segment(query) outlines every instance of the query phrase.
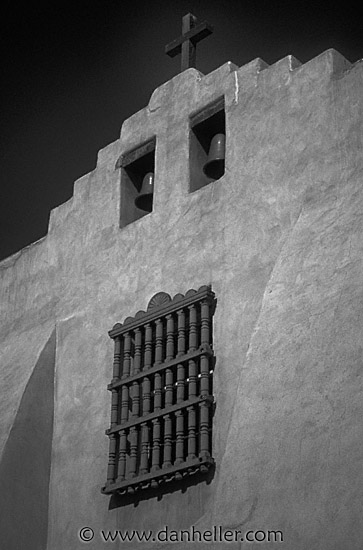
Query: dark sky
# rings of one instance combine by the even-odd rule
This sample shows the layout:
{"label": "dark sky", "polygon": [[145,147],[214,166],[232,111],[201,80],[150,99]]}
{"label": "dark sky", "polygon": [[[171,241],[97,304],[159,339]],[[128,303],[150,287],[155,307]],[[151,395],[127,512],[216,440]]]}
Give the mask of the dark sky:
{"label": "dark sky", "polygon": [[118,138],[123,120],[147,105],[152,91],[179,72],[180,57],[172,59],[164,54],[164,46],[181,34],[181,17],[189,12],[214,25],[214,34],[198,45],[197,68],[206,74],[229,60],[240,66],[260,56],[270,65],[290,53],[304,63],[332,46],[353,62],[363,57],[363,45],[360,17],[355,3],[334,4],[318,2],[228,0],[157,2],[112,0],[61,2],[20,2],[3,0],[0,32],[2,75],[0,114],[1,129],[0,150],[1,165],[0,180],[0,259],[8,256],[46,234],[50,209],[71,198],[74,180],[94,169],[98,150]]}

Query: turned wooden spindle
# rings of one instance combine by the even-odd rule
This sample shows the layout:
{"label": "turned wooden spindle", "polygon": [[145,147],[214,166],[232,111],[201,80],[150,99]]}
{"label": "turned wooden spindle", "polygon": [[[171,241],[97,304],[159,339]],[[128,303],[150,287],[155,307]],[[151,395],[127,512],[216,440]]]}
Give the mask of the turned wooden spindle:
{"label": "turned wooden spindle", "polygon": [[[187,408],[188,416],[188,454],[187,456],[188,460],[192,460],[196,458],[196,413],[195,406],[191,406]],[[198,342],[197,333],[197,310],[194,304],[189,307],[189,327],[188,350],[190,352],[196,351]],[[189,360],[188,365],[188,399],[192,399],[196,397],[197,393],[197,366],[195,360]]]}
{"label": "turned wooden spindle", "polygon": [[112,483],[114,483],[116,475],[116,465],[117,445],[117,441],[116,434],[111,434],[109,437],[109,458],[107,472],[107,480],[106,484],[108,485]]}
{"label": "turned wooden spindle", "polygon": [[177,327],[178,334],[177,341],[177,356],[180,356],[185,354],[186,342],[186,337],[185,318],[185,314],[184,310],[181,310],[177,311],[178,320]]}
{"label": "turned wooden spindle", "polygon": [[[144,357],[144,370],[150,369],[152,365],[152,327],[150,323],[145,325],[145,334]],[[151,383],[150,378],[146,376],[143,378],[142,385],[142,414],[144,415],[149,413],[151,408]]]}
{"label": "turned wooden spindle", "polygon": [[[178,346],[177,353],[177,357],[182,357],[185,353],[185,344],[186,346],[185,337],[185,311],[181,310],[177,312],[178,316],[178,341],[177,339]],[[179,363],[177,367],[177,403],[182,402],[185,398],[185,367],[183,363]]]}
{"label": "turned wooden spindle", "polygon": [[175,412],[176,418],[176,445],[175,460],[175,464],[179,464],[184,462],[184,420],[183,411],[180,410]]}
{"label": "turned wooden spindle", "polygon": [[[155,337],[155,361],[154,365],[157,366],[161,364],[163,359],[163,325],[161,319],[157,319],[155,323],[156,323]],[[162,406],[162,377],[160,373],[155,373],[154,378],[154,411],[160,410]]]}
{"label": "turned wooden spindle", "polygon": [[[200,395],[204,397],[209,395],[209,379],[210,375],[209,370],[209,355],[203,354],[200,359]],[[209,325],[209,305],[207,301],[203,301],[201,304],[201,347],[205,347],[207,349],[209,346],[209,336],[210,332]]]}
{"label": "turned wooden spindle", "polygon": [[174,359],[174,318],[172,314],[170,314],[166,316],[167,321],[166,334],[166,361],[168,361]]}
{"label": "turned wooden spindle", "polygon": [[185,368],[183,364],[181,364],[177,366],[177,403],[181,403],[185,398]]}
{"label": "turned wooden spindle", "polygon": [[128,378],[130,376],[131,356],[131,346],[132,342],[131,340],[131,336],[129,332],[124,333],[124,345],[123,362],[123,366],[122,379]]}
{"label": "turned wooden spindle", "polygon": [[202,402],[200,405],[200,428],[199,426],[200,434],[200,440],[199,457],[201,458],[210,457],[209,446],[209,417],[210,411],[208,402]]}
{"label": "turned wooden spindle", "polygon": [[118,424],[119,410],[119,392],[118,388],[113,388],[111,394],[111,428],[117,425]]}
{"label": "turned wooden spindle", "polygon": [[188,416],[188,452],[187,459],[192,460],[196,458],[196,412],[195,405],[194,405],[187,408]]}
{"label": "turned wooden spindle", "polygon": [[[197,347],[197,313],[195,305],[191,305],[189,308],[189,344],[188,351],[191,352],[196,351]],[[188,399],[195,397],[197,393],[197,368],[196,361],[192,359],[188,363],[188,376],[189,380],[188,385]]]}
{"label": "turned wooden spindle", "polygon": [[[141,424],[140,430],[141,432],[141,441],[140,464],[140,474],[145,474],[149,472],[149,459],[150,437],[150,430],[147,422]],[[145,331],[145,360],[144,365],[146,369],[151,368],[152,354],[152,328],[150,324],[147,324]],[[149,414],[151,407],[151,381],[149,377],[145,377],[142,382],[143,392],[143,407],[142,414],[145,415]]]}
{"label": "turned wooden spindle", "polygon": [[171,460],[172,458],[172,421],[171,416],[172,415],[168,414],[164,416],[164,444],[163,461],[162,468],[169,468],[172,464]]}
{"label": "turned wooden spindle", "polygon": [[[200,405],[200,439],[199,458],[210,457],[209,444],[209,419],[210,413],[208,401],[203,401]],[[206,355],[202,355],[200,359],[200,395],[205,398],[209,396],[209,357]],[[208,346],[209,344],[209,336],[210,332],[209,327],[209,305],[207,299],[201,303],[201,345]]]}
{"label": "turned wooden spindle", "polygon": [[191,304],[193,305],[188,306],[189,312],[189,351],[194,351],[196,350],[198,345],[197,322],[197,309],[195,304]]}
{"label": "turned wooden spindle", "polygon": [[161,319],[157,319],[155,322],[155,361],[154,365],[156,366],[161,364],[163,360],[163,324]]}
{"label": "turned wooden spindle", "polygon": [[[166,316],[167,321],[166,336],[166,361],[174,360],[174,319],[171,314]],[[172,369],[167,368],[165,371],[165,407],[173,405],[173,373]]]}
{"label": "turned wooden spindle", "polygon": [[140,474],[145,474],[149,472],[149,449],[150,443],[149,439],[150,433],[149,426],[146,422],[141,424],[141,444],[140,467]]}
{"label": "turned wooden spindle", "polygon": [[113,376],[112,383],[118,382],[120,380],[121,360],[121,337],[117,336],[114,341],[114,351],[113,372]]}
{"label": "turned wooden spindle", "polygon": [[138,431],[137,427],[131,427],[130,430],[130,450],[129,473],[129,477],[132,477],[131,478],[136,476],[137,460],[138,438]]}
{"label": "turned wooden spindle", "polygon": [[157,411],[161,409],[162,405],[162,377],[160,373],[155,373],[154,378],[154,411]]}
{"label": "turned wooden spindle", "polygon": [[165,407],[171,406],[173,403],[173,373],[171,369],[166,369],[165,374]]}
{"label": "turned wooden spindle", "polygon": [[137,374],[140,372],[141,368],[142,343],[142,333],[140,328],[136,328],[134,332],[135,332],[135,344],[134,359],[134,363],[133,374]]}
{"label": "turned wooden spindle", "polygon": [[119,434],[119,450],[118,467],[118,471],[117,482],[121,482],[125,480],[126,466],[127,441],[127,437],[126,430],[121,430]]}
{"label": "turned wooden spindle", "polygon": [[[134,334],[135,332],[135,340],[134,363],[133,374],[138,374],[141,369],[141,360],[142,334],[140,328],[136,328]],[[134,381],[132,387],[132,417],[138,417],[140,414],[140,386],[139,381]]]}
{"label": "turned wooden spindle", "polygon": [[132,410],[131,414],[133,418],[138,417],[139,417],[140,413],[140,386],[138,381],[137,380],[133,382],[132,387]]}
{"label": "turned wooden spindle", "polygon": [[120,423],[122,424],[128,421],[129,411],[129,389],[127,385],[126,384],[122,386],[121,391],[121,414]]}
{"label": "turned wooden spindle", "polygon": [[151,403],[151,385],[150,378],[148,377],[144,377],[142,383],[142,414],[145,415],[149,413],[150,413]]}
{"label": "turned wooden spindle", "polygon": [[161,433],[161,429],[160,420],[161,419],[157,418],[152,421],[153,429],[153,436],[152,459],[152,464],[151,471],[155,471],[160,469],[160,451]]}
{"label": "turned wooden spindle", "polygon": [[145,333],[144,354],[144,369],[149,369],[152,365],[152,327],[150,323],[145,324]]}

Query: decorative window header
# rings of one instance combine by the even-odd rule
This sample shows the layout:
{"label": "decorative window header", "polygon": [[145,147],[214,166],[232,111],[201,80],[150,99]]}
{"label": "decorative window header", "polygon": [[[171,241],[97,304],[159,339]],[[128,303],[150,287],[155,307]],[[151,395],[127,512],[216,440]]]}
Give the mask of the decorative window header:
{"label": "decorative window header", "polygon": [[149,301],[146,312],[142,310],[138,311],[134,317],[127,317],[123,324],[116,323],[109,332],[109,336],[112,338],[132,329],[135,326],[140,324],[140,321],[144,322],[154,320],[162,313],[163,315],[174,312],[182,307],[186,307],[194,302],[206,299],[213,302],[214,298],[214,294],[211,290],[210,286],[202,285],[197,291],[193,289],[189,290],[185,295],[178,293],[173,298],[168,294],[164,292],[160,292],[154,295]]}

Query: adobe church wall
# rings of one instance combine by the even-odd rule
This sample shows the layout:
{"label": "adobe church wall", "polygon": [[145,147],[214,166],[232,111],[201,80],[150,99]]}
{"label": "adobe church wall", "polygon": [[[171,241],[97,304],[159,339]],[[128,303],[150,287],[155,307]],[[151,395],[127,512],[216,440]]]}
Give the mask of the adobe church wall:
{"label": "adobe church wall", "polygon": [[[53,324],[57,333],[53,445],[50,489],[48,549],[85,548],[77,534],[83,526],[93,527],[96,537],[86,548],[102,547],[101,530],[150,529],[211,529],[213,525],[244,530],[273,529],[284,532],[284,547],[290,550],[360,548],[362,503],[362,383],[359,375],[362,337],[361,317],[362,227],[362,64],[351,66],[337,52],[329,51],[301,66],[290,56],[269,68],[259,59],[237,70],[231,63],[204,77],[191,68],[156,90],[147,107],[123,123],[121,139],[101,152],[97,169],[76,183],[74,199],[52,212],[48,236],[5,271],[18,288],[4,311],[13,328],[4,355],[10,373],[17,346],[27,338],[27,349],[16,359],[25,381]],[[218,301],[214,319],[214,348],[217,361],[214,377],[216,408],[213,425],[213,453],[217,467],[211,485],[201,484],[154,499],[108,510],[109,498],[100,493],[106,474],[108,443],[103,431],[109,426],[110,400],[106,387],[111,378],[113,348],[106,332],[116,323],[144,308],[158,290],[173,294],[210,283]],[[225,96],[227,144],[225,176],[192,193],[188,193],[189,116],[221,96]],[[157,135],[154,212],[119,229],[120,172],[114,168],[119,155]],[[183,548],[185,544],[154,544],[155,548]],[[114,543],[114,547],[133,548],[136,543]],[[238,549],[239,544],[215,545]]]}
{"label": "adobe church wall", "polygon": [[[2,488],[0,502],[2,535],[1,544],[9,550],[21,548],[23,539],[29,548],[39,548],[41,537],[48,522],[47,506],[39,465],[44,460],[44,479],[49,478],[50,466],[47,461],[49,441],[51,446],[53,437],[48,425],[46,433],[38,438],[37,433],[43,425],[44,405],[50,395],[53,402],[53,391],[62,368],[57,359],[58,351],[56,349],[54,361],[42,366],[42,372],[38,375],[39,365],[48,341],[54,330],[58,348],[58,325],[62,326],[66,318],[79,317],[87,301],[87,273],[83,271],[84,254],[89,253],[92,240],[107,240],[107,227],[105,232],[102,224],[108,226],[112,221],[112,208],[115,214],[113,222],[117,228],[119,182],[113,159],[119,149],[119,141],[99,152],[97,169],[76,182],[73,196],[71,200],[52,211],[47,236],[0,263],[1,294],[0,307],[1,360],[0,439],[0,484]],[[111,187],[110,200],[104,205],[103,191]],[[47,412],[48,420],[53,424],[53,407],[48,406]],[[107,342],[108,325],[107,320],[102,330]],[[38,440],[38,449],[32,444]],[[20,536],[19,527],[24,524]],[[41,449],[45,450],[40,460]],[[31,404],[28,397],[33,395]],[[30,537],[33,529],[34,540]]]}

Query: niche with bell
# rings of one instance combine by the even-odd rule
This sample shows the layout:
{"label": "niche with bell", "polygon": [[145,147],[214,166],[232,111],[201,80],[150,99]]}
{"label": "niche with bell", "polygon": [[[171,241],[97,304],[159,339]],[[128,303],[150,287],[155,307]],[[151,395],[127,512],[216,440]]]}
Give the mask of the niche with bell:
{"label": "niche with bell", "polygon": [[155,137],[147,142],[132,150],[122,155],[118,161],[118,165],[121,169],[121,197],[120,228],[144,216],[152,211],[153,207],[154,178],[155,168]]}
{"label": "niche with bell", "polygon": [[210,183],[221,178],[225,170],[225,117],[224,98],[222,97],[194,115],[190,117],[190,184],[189,191],[193,192]]}

